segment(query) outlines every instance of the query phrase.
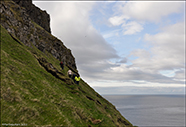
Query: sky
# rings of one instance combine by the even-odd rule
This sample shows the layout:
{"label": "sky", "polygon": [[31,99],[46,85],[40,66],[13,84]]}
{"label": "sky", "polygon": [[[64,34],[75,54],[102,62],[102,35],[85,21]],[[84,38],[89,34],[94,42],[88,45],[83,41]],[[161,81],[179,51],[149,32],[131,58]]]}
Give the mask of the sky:
{"label": "sky", "polygon": [[82,79],[95,89],[100,94],[185,94],[185,10],[185,1],[112,1],[32,1],[35,5],[43,10],[46,10],[49,15],[51,20],[50,23],[52,34],[61,40],[72,52],[75,57],[78,70]]}

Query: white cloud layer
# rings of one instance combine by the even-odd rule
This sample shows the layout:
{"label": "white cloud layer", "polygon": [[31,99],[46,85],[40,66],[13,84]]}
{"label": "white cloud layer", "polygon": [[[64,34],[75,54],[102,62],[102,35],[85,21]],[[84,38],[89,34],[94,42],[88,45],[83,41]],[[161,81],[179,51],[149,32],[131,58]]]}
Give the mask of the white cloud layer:
{"label": "white cloud layer", "polygon": [[152,55],[151,62],[155,64],[160,66],[156,66],[156,69],[165,69],[170,70],[179,68],[183,68],[184,66],[185,43],[184,32],[184,24],[183,22],[181,23],[177,23],[173,25],[164,27],[162,32],[155,35],[151,35],[147,34],[145,35],[144,39],[152,45],[151,52],[153,56]]}
{"label": "white cloud layer", "polygon": [[159,22],[162,18],[174,13],[178,13],[182,11],[184,7],[183,1],[178,2],[176,1],[152,1],[137,1],[133,2],[119,2],[115,5],[114,10],[116,14],[118,13],[122,13],[122,14],[131,18],[143,21]]}
{"label": "white cloud layer", "polygon": [[121,16],[117,16],[111,17],[109,18],[109,22],[114,26],[118,26],[124,23],[125,23],[126,20],[131,19],[128,17],[123,15]]}
{"label": "white cloud layer", "polygon": [[115,95],[128,94],[126,95],[131,94],[132,96],[132,94],[136,95],[137,94],[149,94],[147,95],[152,94],[184,94],[185,92],[185,91],[184,87],[168,87],[170,86],[164,87],[146,87],[134,86],[114,87],[115,86],[109,87],[105,87],[95,86],[94,89],[98,92],[104,95]]}
{"label": "white cloud layer", "polygon": [[[150,82],[167,83],[171,84],[172,83],[185,83],[181,81],[183,81],[183,74],[185,66],[184,56],[185,52],[184,28],[184,23],[182,22],[183,23],[178,23],[173,25],[167,26],[161,30],[163,31],[159,33],[154,35],[147,34],[144,36],[144,40],[152,47],[149,51],[144,49],[136,49],[129,55],[137,57],[137,59],[131,61],[132,65],[121,64],[120,66],[114,66],[111,68],[104,71],[107,73],[96,75],[101,77],[106,80],[121,80],[125,81],[132,80],[142,80]],[[166,76],[159,72],[168,71],[175,72],[176,69],[181,69],[180,73],[179,73],[174,77]]]}
{"label": "white cloud layer", "polygon": [[124,24],[122,25],[123,31],[123,35],[130,35],[134,34],[138,32],[141,32],[143,29],[142,25],[134,21],[130,22],[126,24]]}
{"label": "white cloud layer", "polygon": [[[131,35],[140,32],[144,29],[143,26],[143,22],[153,22],[157,23],[161,21],[161,19],[172,14],[178,13],[182,11],[184,7],[184,6],[183,2],[176,2],[172,1],[166,2],[165,1],[163,2],[157,1],[159,2],[148,2],[150,1],[143,2],[145,1],[141,2],[140,1],[138,2],[117,2],[113,9],[115,15],[111,17],[108,19],[110,23],[114,26],[117,26],[122,25],[123,31],[123,35]],[[133,20],[138,20],[138,22],[137,22]]]}

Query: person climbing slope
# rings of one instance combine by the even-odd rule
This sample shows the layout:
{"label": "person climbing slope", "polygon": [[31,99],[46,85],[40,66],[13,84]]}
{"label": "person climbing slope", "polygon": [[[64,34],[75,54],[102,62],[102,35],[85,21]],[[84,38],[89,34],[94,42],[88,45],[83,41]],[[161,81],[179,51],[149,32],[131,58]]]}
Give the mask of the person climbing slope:
{"label": "person climbing slope", "polygon": [[75,84],[79,85],[79,83],[80,79],[81,79],[79,75],[77,76],[75,76]]}
{"label": "person climbing slope", "polygon": [[72,77],[72,71],[70,70],[68,70],[67,74],[71,79]]}
{"label": "person climbing slope", "polygon": [[75,84],[75,79],[76,75],[75,72],[72,76],[72,78]]}
{"label": "person climbing slope", "polygon": [[62,61],[61,60],[60,65],[63,71],[64,68],[64,65]]}

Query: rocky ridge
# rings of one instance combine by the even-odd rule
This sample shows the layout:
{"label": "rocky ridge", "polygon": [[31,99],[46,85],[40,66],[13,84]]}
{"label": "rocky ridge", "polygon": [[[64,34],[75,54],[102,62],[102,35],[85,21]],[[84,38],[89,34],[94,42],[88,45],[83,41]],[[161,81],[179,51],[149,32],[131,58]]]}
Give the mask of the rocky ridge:
{"label": "rocky ridge", "polygon": [[[51,54],[57,59],[64,62],[68,66],[76,70],[77,69],[74,56],[72,55],[71,50],[66,47],[61,40],[60,40],[53,36],[42,27],[33,21],[37,19],[32,17],[34,16],[29,16],[31,15],[38,14],[40,13],[33,12],[27,13],[30,9],[27,10],[24,8],[15,3],[18,3],[21,5],[25,3],[28,3],[23,6],[27,6],[32,3],[30,2],[32,1],[25,1],[25,2],[16,0],[18,1],[17,2],[9,1],[1,1],[0,7],[1,19],[1,24],[11,35],[16,37],[17,38],[27,46],[33,48],[33,46],[37,47],[39,50],[45,53],[49,52]],[[46,15],[48,14],[42,13],[41,14],[42,15]],[[33,4],[30,8],[34,8]],[[39,8],[35,9],[36,10]]]}
{"label": "rocky ridge", "polygon": [[32,0],[25,0],[27,1],[21,0],[12,0],[16,3],[21,7],[24,7],[26,11],[26,12],[33,21],[42,27],[47,31],[50,33],[51,33],[50,24],[50,15],[45,11],[43,11],[37,7],[32,3]]}

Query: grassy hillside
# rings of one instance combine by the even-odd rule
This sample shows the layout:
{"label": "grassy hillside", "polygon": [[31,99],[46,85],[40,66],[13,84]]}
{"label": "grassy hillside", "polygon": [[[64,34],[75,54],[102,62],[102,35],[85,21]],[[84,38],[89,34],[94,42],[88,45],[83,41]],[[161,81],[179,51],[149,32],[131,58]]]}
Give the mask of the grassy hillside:
{"label": "grassy hillside", "polygon": [[[45,54],[33,46],[33,48],[30,48],[21,43],[18,39],[14,38],[1,26],[1,94],[1,119],[2,125],[9,124],[24,124],[30,126],[42,125],[47,126],[47,125],[58,126],[71,126],[69,127],[78,126],[132,126],[115,108],[113,105],[103,98],[97,93],[87,84],[81,79],[79,86],[75,85],[71,79],[66,76],[67,69],[66,65],[64,70],[60,70],[59,61],[46,52]],[[57,70],[59,77],[54,76],[51,72],[47,71],[39,62],[38,59],[45,59],[46,65],[49,63]]]}

